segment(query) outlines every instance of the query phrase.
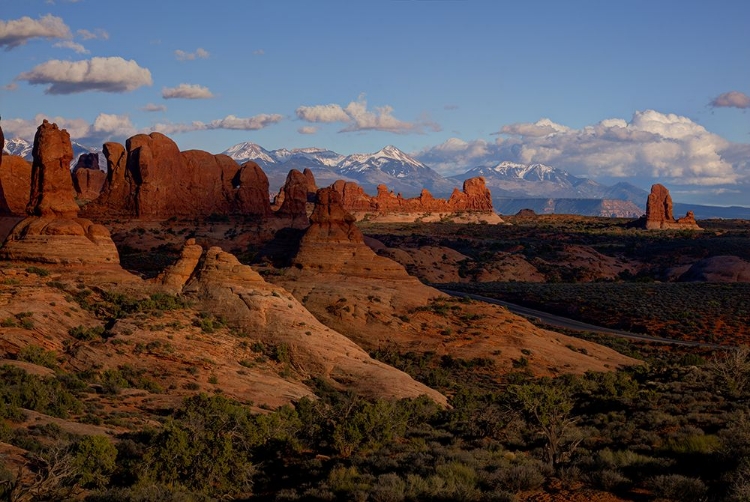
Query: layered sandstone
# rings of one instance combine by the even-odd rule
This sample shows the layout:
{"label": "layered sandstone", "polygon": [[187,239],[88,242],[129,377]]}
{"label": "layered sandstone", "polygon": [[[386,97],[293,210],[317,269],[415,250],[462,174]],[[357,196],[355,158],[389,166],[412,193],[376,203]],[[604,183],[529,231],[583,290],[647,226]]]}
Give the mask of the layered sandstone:
{"label": "layered sandstone", "polygon": [[375,397],[401,398],[425,395],[444,405],[447,399],[439,393],[415,381],[403,372],[370,358],[364,350],[340,334],[324,326],[293,297],[287,291],[267,283],[251,267],[241,264],[234,256],[214,246],[207,251],[182,292],[189,298],[194,299],[210,312],[223,316],[234,328],[260,335],[264,343],[275,345],[286,344],[289,354],[289,365],[304,378],[322,377],[355,392]]}
{"label": "layered sandstone", "polygon": [[0,215],[7,216],[25,216],[30,193],[32,165],[20,156],[10,155],[4,155],[2,165],[0,168]]}
{"label": "layered sandstone", "polygon": [[154,132],[148,135],[140,134],[128,139],[124,148],[116,143],[106,143],[104,151],[108,168],[107,179],[100,197],[84,210],[91,215],[115,214],[147,219],[159,219],[173,217],[202,217],[234,214],[266,217],[271,213],[268,198],[268,179],[256,163],[249,162],[240,166],[232,159],[224,154],[214,155],[204,151],[192,150],[181,152],[175,142],[163,134]]}
{"label": "layered sandstone", "polygon": [[369,196],[357,183],[338,180],[331,187],[339,194],[345,209],[353,213],[358,220],[364,219],[380,221],[413,221],[417,218],[421,221],[439,221],[447,219],[455,219],[455,221],[483,221],[489,223],[502,223],[501,219],[493,210],[491,194],[482,177],[476,177],[464,181],[462,192],[455,188],[449,199],[437,199],[425,188],[418,197],[406,198],[389,190],[385,185],[378,185],[376,196]]}
{"label": "layered sandstone", "polygon": [[646,213],[644,222],[645,228],[650,230],[659,229],[677,229],[700,230],[692,211],[688,211],[685,217],[675,220],[673,213],[673,204],[671,196],[667,188],[660,184],[654,184],[648,197]]}
{"label": "layered sandstone", "polygon": [[35,136],[31,177],[31,190],[26,210],[31,216],[18,223],[13,229],[0,250],[0,258],[12,260],[52,263],[100,263],[119,264],[119,255],[107,229],[86,219],[78,218],[79,209],[74,199],[72,180],[69,166],[72,159],[72,148],[68,132],[45,120],[39,127]]}
{"label": "layered sandstone", "polygon": [[99,168],[99,155],[96,153],[88,153],[80,155],[76,165],[71,172],[72,176],[73,184],[76,194],[78,200],[85,202],[91,201],[97,198],[100,194],[107,179],[107,174]]}

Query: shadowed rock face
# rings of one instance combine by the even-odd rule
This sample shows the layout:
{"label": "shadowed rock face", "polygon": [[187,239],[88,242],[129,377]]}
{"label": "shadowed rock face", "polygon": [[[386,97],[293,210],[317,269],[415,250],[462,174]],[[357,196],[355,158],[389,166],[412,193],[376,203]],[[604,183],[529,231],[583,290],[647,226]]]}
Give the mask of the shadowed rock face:
{"label": "shadowed rock face", "polygon": [[348,211],[364,216],[366,215],[412,214],[422,216],[428,213],[437,214],[484,214],[490,218],[492,223],[498,223],[502,221],[494,212],[491,198],[491,194],[482,177],[476,177],[464,181],[463,190],[455,189],[449,199],[437,199],[425,188],[418,197],[406,198],[389,190],[387,186],[381,184],[377,188],[377,196],[369,196],[357,183],[340,180],[334,183],[332,187],[340,196],[344,208]]}
{"label": "shadowed rock face", "polygon": [[59,129],[57,125],[44,120],[38,129],[34,139],[31,187],[30,199],[27,206],[27,214],[32,215],[50,217],[56,216],[60,217],[75,218],[80,210],[72,195],[74,192],[70,170],[73,153],[68,131]]}
{"label": "shadowed rock face", "polygon": [[0,167],[2,166],[3,158],[2,160],[3,155],[2,152],[4,148],[5,140],[3,131],[1,125],[0,128]]}
{"label": "shadowed rock face", "polygon": [[100,195],[108,175],[103,171],[99,169],[99,156],[95,153],[87,153],[81,154],[72,172],[73,185],[79,200],[86,201],[90,201],[95,199]]}
{"label": "shadowed rock face", "polygon": [[291,220],[290,226],[298,228],[307,226],[307,209],[309,178],[299,171],[294,169],[288,173],[287,178],[278,195],[274,202],[277,209],[275,214],[278,217]]}
{"label": "shadowed rock face", "polygon": [[51,263],[96,263],[119,264],[119,255],[107,229],[88,220],[77,217],[79,209],[74,199],[73,185],[69,167],[72,156],[72,148],[68,132],[45,120],[39,127],[35,137],[31,178],[31,192],[26,206],[28,214],[34,215],[23,220],[15,226],[0,250],[0,258],[11,260]]}
{"label": "shadowed rock face", "polygon": [[32,165],[20,156],[10,155],[5,155],[3,161],[0,171],[0,215],[7,216],[25,216],[30,193]]}
{"label": "shadowed rock face", "polygon": [[667,188],[660,184],[654,184],[648,197],[645,221],[645,225],[646,229],[689,229],[700,230],[695,219],[692,211],[688,212],[685,217],[675,220],[673,214],[673,204],[671,196]]}

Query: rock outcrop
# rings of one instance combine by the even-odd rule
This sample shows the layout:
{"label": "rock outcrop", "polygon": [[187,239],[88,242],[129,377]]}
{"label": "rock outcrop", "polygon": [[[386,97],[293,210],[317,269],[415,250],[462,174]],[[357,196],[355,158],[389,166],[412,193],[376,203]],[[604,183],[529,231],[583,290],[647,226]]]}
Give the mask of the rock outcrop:
{"label": "rock outcrop", "polygon": [[399,194],[395,194],[382,184],[377,187],[377,196],[369,196],[358,184],[341,180],[334,183],[332,187],[340,196],[344,208],[353,213],[358,220],[364,219],[382,221],[413,221],[417,218],[421,221],[438,221],[446,219],[455,219],[455,221],[484,221],[488,223],[501,223],[502,219],[493,210],[491,194],[482,177],[465,180],[462,192],[455,188],[449,199],[437,199],[425,188],[418,197],[404,198]]}
{"label": "rock outcrop", "polygon": [[72,157],[72,148],[68,132],[45,120],[39,127],[35,137],[31,178],[31,190],[27,208],[28,217],[14,227],[0,251],[0,258],[12,260],[52,263],[100,263],[119,264],[118,253],[107,228],[78,217],[79,208],[74,199],[72,181],[69,168]]}
{"label": "rock outcrop", "polygon": [[647,229],[651,230],[658,229],[679,229],[700,230],[692,211],[688,211],[685,217],[675,220],[673,213],[673,204],[671,196],[667,188],[660,184],[654,184],[648,197],[646,213],[643,225]]}
{"label": "rock outcrop", "polygon": [[96,199],[100,194],[107,179],[107,174],[99,168],[99,155],[96,153],[85,153],[80,155],[76,165],[71,172],[77,199],[83,202],[88,202]]}
{"label": "rock outcrop", "polygon": [[355,218],[343,208],[339,194],[334,188],[324,188],[317,191],[315,207],[310,218],[310,225],[301,240],[298,252],[293,261],[298,269],[360,277],[370,277],[382,279],[398,279],[417,282],[415,278],[409,276],[403,266],[389,259],[379,256],[365,244],[363,235],[355,224]]}
{"label": "rock outcrop", "polygon": [[232,255],[212,246],[205,254],[183,291],[186,296],[194,299],[211,312],[225,317],[232,326],[250,333],[261,334],[264,342],[272,345],[287,344],[290,366],[305,379],[314,376],[328,379],[337,385],[371,397],[401,398],[426,395],[441,404],[446,404],[446,398],[439,393],[415,381],[403,372],[370,358],[365,351],[342,335],[324,326],[292,296],[281,288],[269,284],[249,266],[243,265]]}
{"label": "rock outcrop", "polygon": [[4,155],[2,166],[0,168],[0,215],[5,216],[25,216],[30,192],[32,165],[20,156],[10,155]]}
{"label": "rock outcrop", "polygon": [[34,141],[30,199],[27,206],[27,214],[45,217],[60,217],[73,218],[78,215],[79,208],[72,196],[74,192],[70,170],[70,165],[73,158],[73,153],[69,133],[64,129],[59,129],[57,125],[49,122],[45,119],[38,129]]}
{"label": "rock outcrop", "polygon": [[275,212],[276,216],[289,221],[289,226],[296,228],[302,228],[306,227],[308,222],[307,209],[308,197],[309,177],[296,169],[292,169],[288,174],[285,182],[274,200],[274,207],[277,208]]}
{"label": "rock outcrop", "polygon": [[710,282],[723,283],[750,282],[750,262],[744,260],[736,256],[715,256],[701,260],[692,265],[685,273],[680,276],[678,280],[682,282]]}
{"label": "rock outcrop", "polygon": [[267,217],[270,213],[267,177],[255,163],[247,163],[241,166],[225,154],[213,155],[205,151],[193,150],[181,152],[175,143],[165,135],[155,132],[148,135],[140,134],[128,139],[124,148],[116,143],[106,143],[104,151],[108,168],[107,179],[100,198],[85,207],[85,213],[93,215],[125,215],[145,219],[160,219],[174,217],[188,218],[235,214]]}

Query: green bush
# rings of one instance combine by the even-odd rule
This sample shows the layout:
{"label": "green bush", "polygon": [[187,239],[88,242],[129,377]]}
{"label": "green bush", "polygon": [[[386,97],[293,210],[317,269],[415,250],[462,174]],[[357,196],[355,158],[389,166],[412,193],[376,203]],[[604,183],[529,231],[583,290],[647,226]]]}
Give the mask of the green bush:
{"label": "green bush", "polygon": [[18,360],[28,362],[53,369],[58,368],[57,354],[53,351],[48,351],[39,346],[31,344],[21,348],[17,356]]}

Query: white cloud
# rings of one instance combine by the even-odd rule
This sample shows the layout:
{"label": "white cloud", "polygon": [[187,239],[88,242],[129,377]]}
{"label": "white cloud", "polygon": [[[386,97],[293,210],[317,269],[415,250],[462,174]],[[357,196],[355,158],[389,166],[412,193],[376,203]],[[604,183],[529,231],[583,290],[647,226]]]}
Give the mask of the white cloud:
{"label": "white cloud", "polygon": [[346,113],[340,105],[336,104],[327,104],[327,105],[303,106],[298,107],[296,111],[297,117],[308,122],[324,123],[343,122],[347,122],[351,120],[350,116]]}
{"label": "white cloud", "polygon": [[58,39],[71,39],[72,36],[69,28],[61,18],[48,14],[35,20],[27,16],[14,20],[6,21],[0,20],[0,47],[5,47],[6,51],[25,44],[30,40],[35,38]]}
{"label": "white cloud", "polygon": [[82,54],[88,54],[91,52],[82,45],[78,43],[71,40],[66,40],[53,44],[54,47],[59,48],[64,48],[73,50],[77,53]]}
{"label": "white cloud", "polygon": [[184,83],[170,89],[166,87],[162,89],[162,97],[165,99],[209,99],[215,97],[208,88],[197,84],[184,84]]}
{"label": "white cloud", "polygon": [[18,85],[16,82],[12,82],[2,87],[3,90],[10,91],[15,91],[18,89]]}
{"label": "white cloud", "polygon": [[20,74],[16,79],[27,81],[33,85],[50,85],[45,91],[46,94],[70,94],[89,91],[94,91],[120,93],[132,91],[140,87],[152,85],[151,73],[148,69],[140,67],[134,60],[127,61],[119,57],[94,57],[89,60],[75,61],[51,60],[36,66],[31,71]]}
{"label": "white cloud", "polygon": [[750,96],[738,91],[729,91],[718,96],[711,101],[710,106],[715,107],[731,107],[743,109],[750,108]]}
{"label": "white cloud", "polygon": [[79,35],[83,40],[91,40],[95,39],[102,40],[109,40],[109,33],[101,28],[98,28],[92,31],[85,29],[80,29],[75,32]]}
{"label": "white cloud", "polygon": [[262,49],[258,49],[253,51],[253,55],[264,55],[265,53],[266,52]]}
{"label": "white cloud", "polygon": [[199,48],[194,52],[192,53],[181,50],[175,50],[174,53],[177,60],[182,61],[186,61],[198,59],[206,59],[210,57],[210,53],[203,48]]}
{"label": "white cloud", "polygon": [[357,100],[351,102],[345,107],[335,104],[308,106],[300,106],[296,111],[297,117],[308,122],[327,123],[340,122],[349,124],[338,132],[350,132],[372,130],[390,132],[398,134],[421,133],[426,129],[440,131],[440,126],[430,120],[425,119],[414,122],[408,122],[400,120],[393,116],[393,108],[389,106],[376,107],[373,111],[367,110],[367,103],[364,94],[359,96]]}
{"label": "white cloud", "polygon": [[733,144],[686,117],[647,110],[635,112],[630,121],[617,118],[607,119],[593,125],[575,129],[543,119],[534,123],[517,123],[501,127],[494,145],[481,140],[467,141],[453,138],[440,145],[423,150],[415,155],[419,160],[445,174],[456,174],[481,165],[491,165],[506,160],[524,163],[542,163],[566,170],[575,175],[593,178],[620,178],[639,179],[684,185],[714,186],[737,183],[750,183],[750,145]]}
{"label": "white cloud", "polygon": [[154,125],[151,130],[165,134],[173,134],[204,130],[228,129],[229,130],[259,130],[282,121],[285,116],[278,114],[260,114],[255,116],[246,118],[241,118],[234,115],[229,115],[222,119],[217,119],[207,123],[199,121],[195,121],[188,123],[159,123]]}
{"label": "white cloud", "polygon": [[37,114],[32,120],[18,119],[3,119],[2,124],[6,137],[20,137],[28,141],[33,141],[37,128],[45,119],[56,124],[62,129],[67,129],[72,139],[88,146],[97,146],[109,140],[122,140],[138,132],[127,115],[121,115],[101,113],[95,118],[93,124],[82,118],[72,119],[59,116],[51,116],[43,114]]}
{"label": "white cloud", "polygon": [[298,129],[298,133],[308,135],[316,134],[318,129],[314,126],[304,126],[299,128]]}
{"label": "white cloud", "polygon": [[147,104],[141,108],[142,111],[151,112],[163,112],[167,110],[167,106],[162,104],[158,105],[153,103],[149,103]]}

